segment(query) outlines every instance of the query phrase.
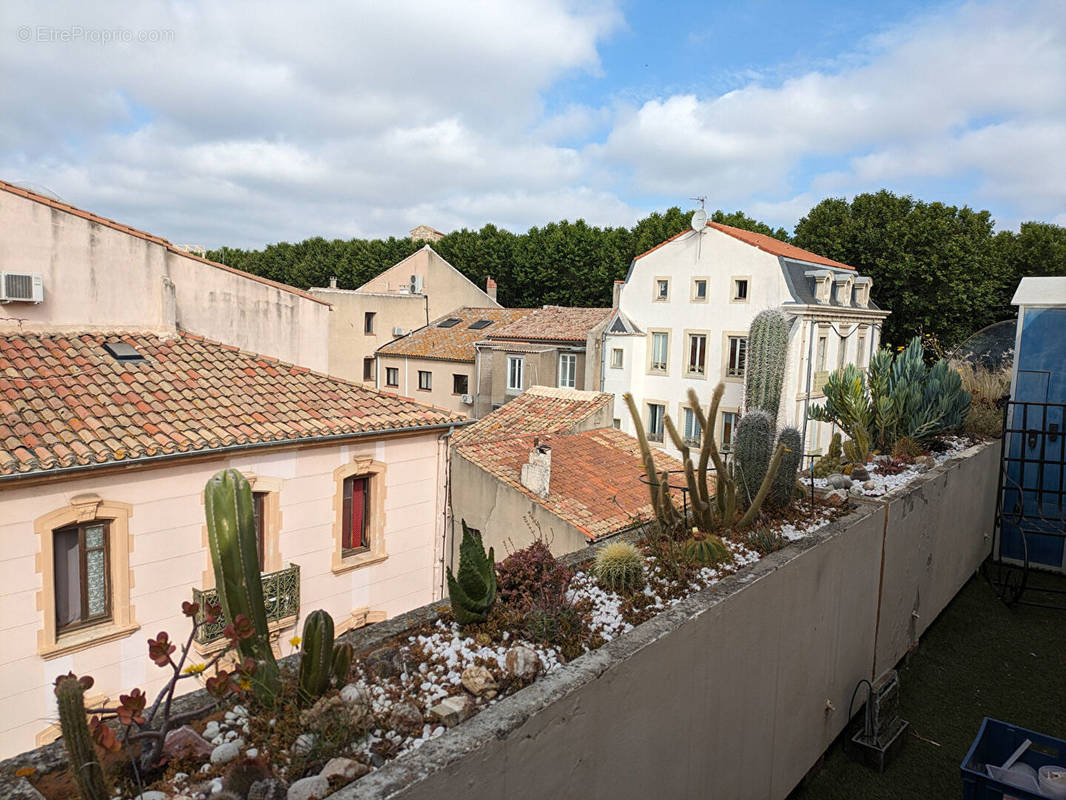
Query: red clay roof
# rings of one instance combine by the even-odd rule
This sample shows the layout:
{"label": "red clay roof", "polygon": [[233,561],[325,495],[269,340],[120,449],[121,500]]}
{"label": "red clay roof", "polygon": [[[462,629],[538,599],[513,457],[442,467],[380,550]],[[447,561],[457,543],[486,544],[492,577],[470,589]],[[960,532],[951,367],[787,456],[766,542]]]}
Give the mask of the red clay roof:
{"label": "red clay roof", "polygon": [[[166,454],[195,454],[237,446],[450,424],[462,420],[460,416],[188,334],[165,339],[152,333],[0,334],[0,476],[40,474],[63,468],[130,462]],[[123,341],[144,355],[144,361],[119,361],[103,349],[104,342]]]}
{"label": "red clay roof", "polygon": [[612,312],[612,308],[601,308],[545,306],[500,329],[490,332],[486,338],[491,340],[550,341],[571,341],[584,343],[591,329],[605,320]]}
{"label": "red clay roof", "polygon": [[[816,264],[855,271],[854,267],[827,258],[766,235],[714,222],[708,221],[707,226],[773,255]],[[634,260],[644,257],[669,243],[690,232],[687,228],[637,256]]]}
{"label": "red clay roof", "polygon": [[588,419],[613,400],[612,394],[542,386],[532,386],[520,395],[474,423],[456,431],[452,438],[453,445],[468,442],[483,442],[505,437],[530,433],[541,434],[571,432],[582,422]]}
{"label": "red clay roof", "polygon": [[[644,470],[638,440],[614,428],[602,428],[576,433],[535,436],[530,434],[488,442],[469,442],[456,447],[459,455],[524,494],[576,528],[591,540],[631,527],[638,521],[651,518],[652,512],[648,486],[640,480]],[[541,498],[521,485],[521,469],[538,437],[540,443],[551,446],[551,466],[548,496]],[[681,469],[680,462],[657,449],[652,453],[658,468],[671,470]],[[677,504],[681,503],[680,492],[675,492]]]}
{"label": "red clay roof", "polygon": [[332,305],[328,302],[294,287],[249,273],[212,261],[179,248],[165,239],[83,210],[62,202],[0,180],[0,190],[28,199],[87,220],[162,246],[171,252],[237,275],[250,279],[325,305]]}
{"label": "red clay roof", "polygon": [[[473,362],[475,358],[475,342],[484,340],[494,329],[499,328],[530,313],[531,309],[519,309],[463,307],[443,316],[403,337],[380,347],[376,352],[381,355],[464,362]],[[468,327],[479,320],[489,320],[493,323],[485,327],[472,329]],[[459,319],[457,324],[440,328],[440,323],[450,319]]]}

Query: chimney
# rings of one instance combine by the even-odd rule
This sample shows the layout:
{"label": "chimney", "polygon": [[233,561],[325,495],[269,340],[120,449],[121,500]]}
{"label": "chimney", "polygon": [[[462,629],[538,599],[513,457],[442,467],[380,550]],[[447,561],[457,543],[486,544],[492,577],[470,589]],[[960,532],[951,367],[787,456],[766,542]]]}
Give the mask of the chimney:
{"label": "chimney", "polygon": [[524,487],[540,497],[547,497],[549,493],[551,461],[551,446],[544,444],[540,444],[538,439],[534,439],[534,447],[530,451],[528,463],[523,465],[521,471],[521,482]]}
{"label": "chimney", "polygon": [[625,281],[621,280],[615,280],[613,287],[612,309],[618,309],[619,305],[621,289],[624,285]]}
{"label": "chimney", "polygon": [[487,276],[486,285],[486,293],[493,301],[497,301],[497,282],[492,278]]}
{"label": "chimney", "polygon": [[329,279],[329,289],[337,289],[337,276],[331,276]]}

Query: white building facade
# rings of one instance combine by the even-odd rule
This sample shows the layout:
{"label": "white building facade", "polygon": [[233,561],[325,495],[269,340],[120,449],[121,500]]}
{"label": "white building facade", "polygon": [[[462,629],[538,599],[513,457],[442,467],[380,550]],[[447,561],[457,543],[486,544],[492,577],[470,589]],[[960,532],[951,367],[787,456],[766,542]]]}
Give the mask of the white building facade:
{"label": "white building facade", "polygon": [[668,452],[676,454],[662,420],[670,415],[680,434],[695,445],[702,434],[686,399],[690,387],[696,390],[705,409],[719,380],[727,385],[713,431],[717,442],[727,446],[744,405],[747,337],[751,320],[763,309],[779,308],[792,318],[778,426],[792,426],[805,431],[806,452],[815,454],[826,447],[832,432],[826,423],[805,422],[807,407],[824,399],[821,389],[829,373],[849,362],[865,367],[879,345],[881,324],[889,312],[878,309],[870,300],[871,278],[858,275],[855,269],[763,235],[711,222],[702,231],[687,230],[634,259],[626,280],[616,285],[616,312],[604,335],[603,390],[615,394],[615,423],[629,434],[635,431],[622,395],[631,392],[651,440]]}

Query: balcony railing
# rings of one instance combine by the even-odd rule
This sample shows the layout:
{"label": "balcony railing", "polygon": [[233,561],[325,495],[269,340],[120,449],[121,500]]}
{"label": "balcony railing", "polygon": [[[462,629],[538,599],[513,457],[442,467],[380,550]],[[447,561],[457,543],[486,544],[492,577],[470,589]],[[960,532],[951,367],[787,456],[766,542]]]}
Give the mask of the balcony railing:
{"label": "balcony railing", "polygon": [[[279,622],[287,618],[298,616],[300,605],[300,569],[298,564],[292,564],[288,567],[276,572],[262,574],[261,578],[268,624]],[[195,638],[196,643],[202,645],[209,644],[222,638],[222,632],[228,623],[224,615],[220,615],[213,623],[205,623],[205,608],[207,603],[219,603],[218,589],[199,590],[193,587],[193,601],[201,605],[195,620],[199,625]]]}

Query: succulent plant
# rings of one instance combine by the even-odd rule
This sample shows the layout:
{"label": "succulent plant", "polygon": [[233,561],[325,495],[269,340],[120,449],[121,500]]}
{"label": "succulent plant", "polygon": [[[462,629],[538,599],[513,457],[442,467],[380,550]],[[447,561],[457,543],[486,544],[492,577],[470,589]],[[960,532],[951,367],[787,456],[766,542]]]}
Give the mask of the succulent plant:
{"label": "succulent plant", "polygon": [[774,448],[774,423],[769,414],[761,409],[754,409],[746,412],[737,423],[733,440],[734,446],[735,472],[741,499],[747,504],[751,502],[766,476]]}
{"label": "succulent plant", "polygon": [[644,559],[640,550],[630,543],[620,541],[607,544],[597,553],[593,567],[593,572],[597,580],[604,588],[623,594],[639,590],[644,584]]}
{"label": "succulent plant", "polygon": [[682,543],[682,552],[685,558],[691,563],[703,566],[713,566],[720,563],[728,562],[733,560],[732,554],[721,538],[713,534],[698,534]]}
{"label": "succulent plant", "polygon": [[84,703],[84,693],[92,684],[91,678],[79,679],[71,674],[60,678],[56,681],[55,690],[62,734],[79,794],[83,800],[109,800],[110,796],[101,764],[97,756],[92,737],[89,730]]}
{"label": "succulent plant", "polygon": [[744,540],[746,545],[762,555],[766,555],[782,548],[788,544],[788,540],[778,531],[767,527],[757,527],[749,531]]}
{"label": "succulent plant", "polygon": [[330,688],[331,677],[339,684],[345,679],[351,664],[353,653],[352,645],[347,643],[334,644],[334,623],[332,617],[324,610],[317,610],[310,613],[304,623],[301,645],[301,655],[298,680],[300,698],[305,703],[317,700]]}
{"label": "succulent plant", "polygon": [[341,687],[345,686],[354,656],[354,646],[348,642],[344,642],[334,645],[331,671],[333,680],[336,686]]}
{"label": "succulent plant", "polygon": [[450,600],[454,617],[459,624],[466,625],[485,621],[496,599],[497,582],[493,547],[486,556],[480,531],[470,528],[461,520],[463,535],[460,547],[458,578],[447,568],[447,575]]}
{"label": "succulent plant", "polygon": [[767,502],[773,507],[782,508],[788,505],[793,499],[797,476],[803,456],[803,443],[800,431],[792,427],[785,427],[778,435],[778,444],[785,447],[778,470],[773,480]]}
{"label": "succulent plant", "polygon": [[839,432],[833,434],[826,455],[816,461],[812,469],[812,474],[816,477],[825,477],[831,474],[841,472],[842,454],[841,436]]}
{"label": "succulent plant", "polygon": [[769,414],[771,421],[776,422],[778,416],[787,355],[789,330],[791,323],[788,316],[779,309],[767,309],[756,315],[749,328],[746,354],[745,407],[747,411],[760,409]]}

